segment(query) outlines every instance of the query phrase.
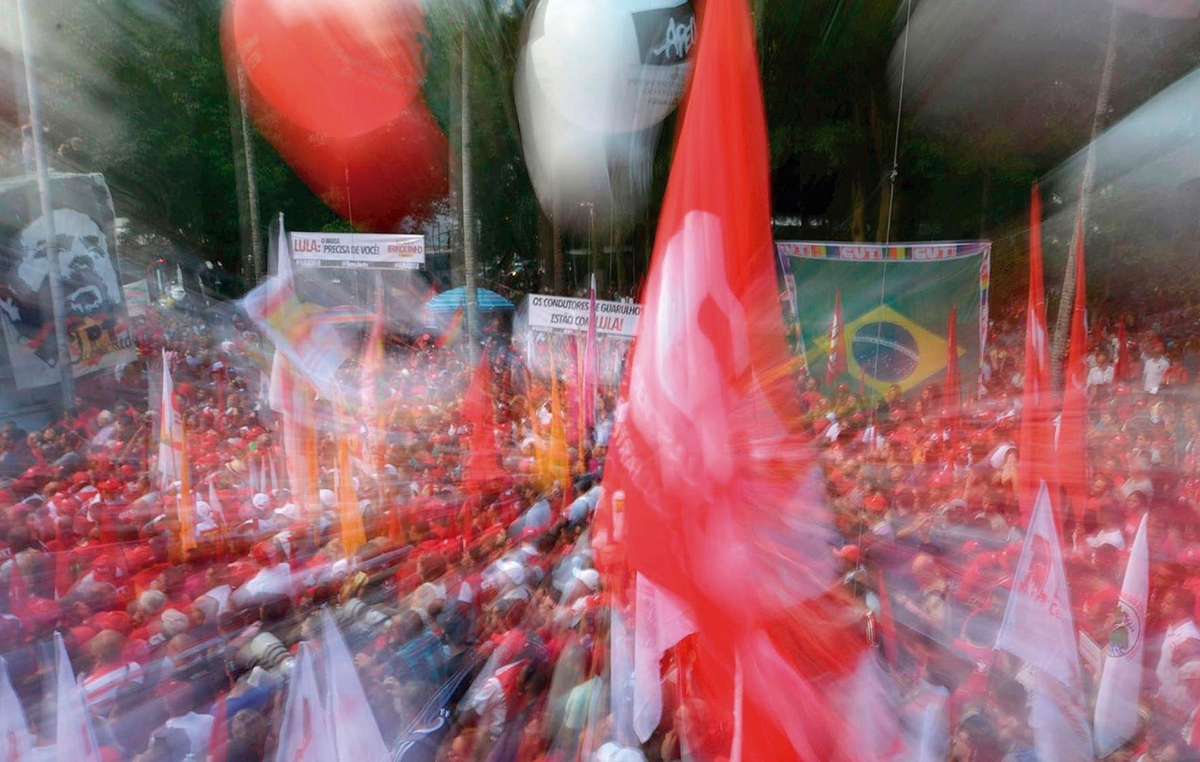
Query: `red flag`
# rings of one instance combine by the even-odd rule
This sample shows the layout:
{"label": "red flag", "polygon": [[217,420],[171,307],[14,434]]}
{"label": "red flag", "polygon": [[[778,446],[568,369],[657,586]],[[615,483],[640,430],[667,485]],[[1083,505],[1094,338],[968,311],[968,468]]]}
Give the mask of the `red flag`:
{"label": "red flag", "polygon": [[1071,503],[1076,520],[1082,519],[1088,492],[1087,427],[1088,406],[1086,381],[1088,370],[1085,359],[1087,351],[1087,332],[1084,323],[1084,314],[1086,307],[1085,270],[1083,240],[1083,225],[1080,219],[1077,231],[1078,245],[1076,249],[1076,289],[1072,317],[1069,352],[1064,374],[1063,397],[1057,456],[1060,483]]}
{"label": "red flag", "polygon": [[827,387],[831,387],[836,379],[847,371],[847,363],[844,333],[844,320],[839,288],[835,292],[835,301],[834,314],[830,325],[829,344],[825,383]]}
{"label": "red flag", "polygon": [[827,542],[831,528],[813,452],[792,427],[801,416],[786,374],[776,371],[790,361],[774,275],[766,131],[752,27],[745,0],[706,5],[692,82],[662,210],[651,270],[645,286],[642,330],[629,369],[629,394],[610,449],[626,493],[624,534],[630,565],[650,582],[690,605],[698,625],[695,691],[715,713],[713,722],[732,716],[731,760],[820,760],[866,758],[861,746],[867,733],[847,725],[835,708],[850,684],[868,646],[863,635],[851,632],[848,603],[825,591],[836,575]]}
{"label": "red flag", "polygon": [[226,762],[228,745],[228,723],[229,719],[227,715],[228,709],[227,705],[228,697],[227,694],[216,701],[214,711],[213,722],[210,734],[208,749],[210,762]]}
{"label": "red flag", "polygon": [[13,556],[10,566],[9,608],[11,612],[19,616],[26,608],[29,596],[27,584],[20,566],[18,556]]}
{"label": "red flag", "polygon": [[469,454],[464,467],[463,483],[468,492],[476,496],[495,489],[504,480],[504,472],[499,463],[499,456],[495,441],[495,421],[492,392],[492,375],[489,357],[485,350],[480,360],[462,406],[462,417],[470,425]]}
{"label": "red flag", "polygon": [[585,434],[590,432],[594,422],[597,385],[597,316],[596,283],[594,272],[591,277],[589,292],[589,310],[583,364],[583,393],[582,406],[584,430]]}
{"label": "red flag", "polygon": [[942,429],[949,429],[953,438],[959,425],[962,409],[960,376],[958,360],[957,327],[957,306],[951,308],[947,333],[947,363],[943,387],[943,414]]}
{"label": "red flag", "polygon": [[1114,384],[1123,383],[1129,373],[1129,354],[1127,348],[1127,338],[1124,318],[1122,317],[1118,323],[1117,345],[1118,346],[1114,364]]}
{"label": "red flag", "polygon": [[1035,183],[1032,191],[1030,233],[1030,266],[1025,347],[1025,359],[1021,425],[1018,441],[1018,501],[1026,524],[1032,511],[1039,482],[1053,483],[1054,464],[1049,346],[1046,327],[1041,234],[1041,202],[1039,190]]}

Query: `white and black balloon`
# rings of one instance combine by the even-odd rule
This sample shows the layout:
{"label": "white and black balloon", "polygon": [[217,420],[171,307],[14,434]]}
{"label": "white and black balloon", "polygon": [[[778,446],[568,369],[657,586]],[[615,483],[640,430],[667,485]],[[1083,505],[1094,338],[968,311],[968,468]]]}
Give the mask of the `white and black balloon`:
{"label": "white and black balloon", "polygon": [[591,213],[604,222],[622,223],[644,210],[651,179],[653,152],[661,124],[682,98],[689,67],[689,54],[696,39],[696,22],[690,3],[677,0],[540,0],[527,15],[524,43],[518,63],[515,88],[524,155],[537,196],[545,212],[567,231],[586,231]]}

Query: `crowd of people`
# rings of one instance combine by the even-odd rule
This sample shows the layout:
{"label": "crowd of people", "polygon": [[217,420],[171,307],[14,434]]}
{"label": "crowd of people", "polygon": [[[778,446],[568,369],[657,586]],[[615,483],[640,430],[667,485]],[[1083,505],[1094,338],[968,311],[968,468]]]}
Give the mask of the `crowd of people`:
{"label": "crowd of people", "polygon": [[[347,430],[333,406],[314,410],[320,488],[306,498],[289,491],[278,412],[271,410],[265,340],[241,319],[214,322],[165,309],[139,326],[139,361],[92,385],[97,397],[37,432],[5,424],[0,437],[0,653],[34,735],[32,759],[55,759],[55,695],[45,676],[53,663],[52,635],[60,633],[83,689],[102,760],[275,760],[286,697],[301,643],[321,652],[321,612],[329,612],[350,647],[374,724],[395,760],[716,760],[729,757],[730,723],[688,693],[688,639],[666,650],[661,722],[643,743],[616,714],[610,641],[613,599],[588,535],[599,502],[616,389],[602,390],[595,426],[583,425],[567,391],[555,406],[549,381],[528,372],[518,353],[495,337],[484,354],[500,476],[485,486],[464,483],[471,432],[462,410],[477,369],[460,349],[421,340],[390,340],[382,386],[384,431],[376,455],[356,458],[347,476],[338,439],[369,429]],[[937,386],[865,400],[844,383],[830,389],[798,370],[797,394],[825,472],[828,508],[841,534],[835,553],[844,575],[829,581],[860,614],[861,634],[900,693],[901,758],[972,760],[1035,760],[1028,673],[1016,659],[993,648],[1026,529],[1016,494],[1023,336],[1021,315],[1011,312],[994,321],[980,389],[949,432]],[[1090,698],[1113,627],[1126,559],[1142,514],[1149,513],[1151,579],[1141,727],[1111,759],[1182,760],[1197,757],[1200,696],[1200,632],[1194,620],[1200,583],[1200,411],[1192,405],[1191,381],[1200,362],[1191,310],[1096,329],[1089,359],[1091,486],[1082,519],[1065,518],[1062,535],[1085,680]],[[196,543],[180,543],[179,486],[156,483],[158,365],[168,362],[188,435]],[[539,458],[557,416],[569,446],[570,473],[548,478]],[[346,554],[339,530],[348,476],[367,542]],[[933,702],[944,709],[946,732],[931,748],[921,712]]]}

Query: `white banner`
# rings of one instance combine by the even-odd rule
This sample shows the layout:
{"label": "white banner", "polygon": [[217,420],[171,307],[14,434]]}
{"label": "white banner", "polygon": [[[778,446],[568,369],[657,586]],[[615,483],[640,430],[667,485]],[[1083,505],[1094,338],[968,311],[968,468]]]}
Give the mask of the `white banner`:
{"label": "white banner", "polygon": [[[530,295],[528,309],[528,326],[530,330],[539,331],[573,332],[586,333],[589,309],[589,299],[539,295]],[[597,333],[623,336],[631,339],[636,336],[641,305],[629,302],[596,301],[597,318]]]}
{"label": "white banner", "polygon": [[148,283],[146,279],[142,279],[122,286],[125,298],[127,311],[130,317],[140,317],[146,315],[151,305]]}
{"label": "white banner", "polygon": [[294,267],[299,268],[319,267],[328,268],[356,268],[417,270],[425,263],[425,241],[423,235],[326,233],[292,232],[290,238]]}

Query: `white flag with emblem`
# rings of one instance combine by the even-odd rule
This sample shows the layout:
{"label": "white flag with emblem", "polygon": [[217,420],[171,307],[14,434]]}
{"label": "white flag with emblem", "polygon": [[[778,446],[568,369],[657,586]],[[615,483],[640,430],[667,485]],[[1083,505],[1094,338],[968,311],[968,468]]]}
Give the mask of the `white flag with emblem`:
{"label": "white flag with emblem", "polygon": [[1066,685],[1075,685],[1079,674],[1078,654],[1061,549],[1055,525],[1046,483],[1042,481],[1040,485],[996,644],[996,648],[1007,651]]}
{"label": "white flag with emblem", "polygon": [[1148,571],[1147,516],[1143,515],[1128,561],[1118,605],[1117,618],[1110,636],[1100,680],[1094,718],[1094,740],[1097,757],[1106,757],[1134,736],[1139,720],[1139,699],[1142,684],[1149,575]]}
{"label": "white flag with emblem", "polygon": [[[322,706],[308,644],[301,642],[291,674],[274,761],[279,762],[329,762],[337,759],[332,732]],[[359,762],[369,762],[365,759]]]}
{"label": "white flag with emblem", "polygon": [[0,759],[4,762],[19,762],[28,758],[32,746],[33,738],[30,732],[23,708],[9,678],[6,661],[0,657]]}
{"label": "white flag with emblem", "polygon": [[322,611],[323,659],[326,669],[326,706],[339,762],[379,762],[387,757],[387,748],[366,697],[348,647],[327,607]]}
{"label": "white flag with emblem", "polygon": [[660,664],[665,652],[698,628],[686,604],[670,593],[638,574],[636,578],[636,597],[633,666],[633,727],[638,737],[644,744],[659,725],[662,711],[662,677]]}

